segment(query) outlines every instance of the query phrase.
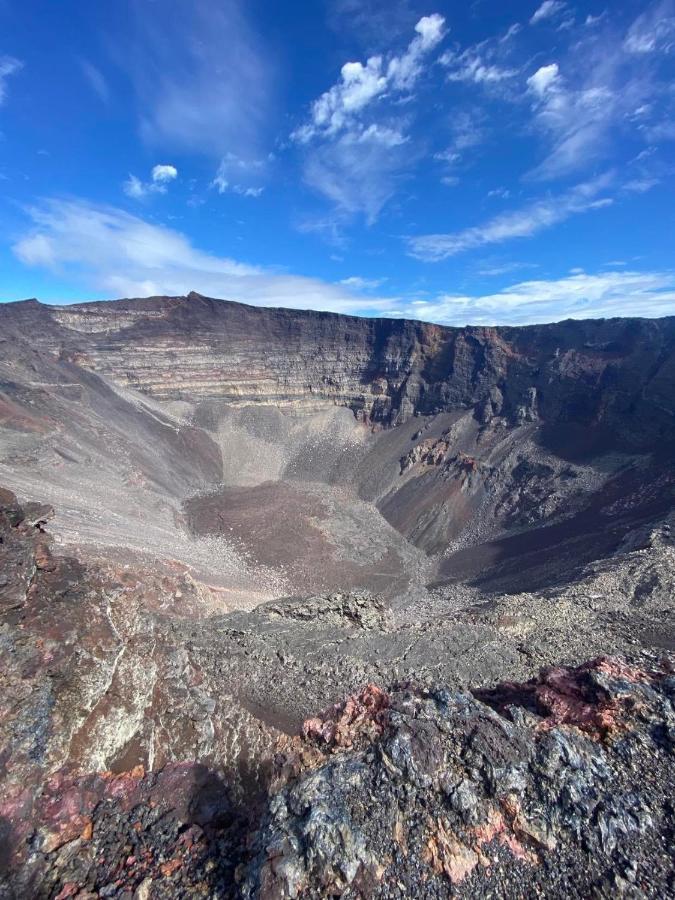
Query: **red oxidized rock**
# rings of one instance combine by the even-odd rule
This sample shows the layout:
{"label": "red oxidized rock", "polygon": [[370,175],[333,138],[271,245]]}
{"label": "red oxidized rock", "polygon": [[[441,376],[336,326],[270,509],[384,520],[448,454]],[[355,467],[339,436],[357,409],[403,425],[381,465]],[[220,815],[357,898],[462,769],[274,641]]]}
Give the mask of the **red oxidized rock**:
{"label": "red oxidized rock", "polygon": [[386,723],[386,711],[389,705],[388,695],[374,684],[369,684],[360,692],[350,696],[344,701],[335,705],[319,716],[305,721],[302,730],[303,737],[325,744],[330,748],[334,747],[345,748],[353,746],[358,738],[364,737],[370,740],[380,735]]}

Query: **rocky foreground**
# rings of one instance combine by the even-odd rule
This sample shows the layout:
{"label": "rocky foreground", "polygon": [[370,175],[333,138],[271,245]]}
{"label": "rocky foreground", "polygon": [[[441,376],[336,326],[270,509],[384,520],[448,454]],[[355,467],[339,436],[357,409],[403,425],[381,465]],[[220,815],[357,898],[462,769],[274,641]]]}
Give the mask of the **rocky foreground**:
{"label": "rocky foreground", "polygon": [[[118,758],[112,770],[99,765],[90,733],[123,730],[135,719],[134,693],[143,695],[142,666],[127,670],[131,691],[115,679],[128,653],[154,660],[155,647],[135,648],[110,614],[111,576],[52,553],[44,525],[50,511],[40,504],[19,505],[8,491],[0,496],[1,625],[0,776],[0,896],[53,898],[304,897],[586,897],[593,896],[668,897],[675,892],[673,860],[675,773],[675,675],[669,654],[637,649],[631,658],[600,658],[579,666],[550,666],[532,680],[469,690],[411,683],[367,685],[318,716],[306,720],[295,737],[269,725],[247,757],[244,746],[252,734],[244,728],[238,753],[213,739],[201,759],[193,739],[166,738],[154,765],[134,764],[132,754]],[[188,680],[179,711],[171,684],[144,699],[149,720],[164,721],[169,731],[208,731],[202,703],[224,735],[225,726],[200,688],[201,674],[183,663],[182,678]],[[345,598],[323,605],[322,614],[334,632],[346,618],[358,632],[389,628],[382,604]],[[310,601],[279,604],[266,615],[283,620],[285,633],[317,616]],[[171,661],[171,623],[155,616],[152,632]]]}

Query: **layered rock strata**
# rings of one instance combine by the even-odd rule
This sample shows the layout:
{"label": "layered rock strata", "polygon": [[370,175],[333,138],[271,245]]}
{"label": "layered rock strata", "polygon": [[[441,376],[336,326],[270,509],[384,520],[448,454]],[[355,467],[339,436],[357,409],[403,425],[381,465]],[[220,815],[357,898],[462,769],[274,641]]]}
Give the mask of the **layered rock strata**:
{"label": "layered rock strata", "polygon": [[473,407],[483,423],[503,414],[516,424],[534,420],[592,430],[598,439],[619,436],[631,446],[673,438],[675,405],[675,320],[614,319],[524,327],[479,327],[451,328],[405,320],[357,318],[318,312],[258,308],[194,295],[80,304],[65,307],[45,306],[35,301],[0,306],[0,325],[4,334],[30,333],[32,344],[162,400],[218,398],[231,404],[265,403],[298,410],[314,410],[326,404],[343,404],[368,421],[387,424],[404,421],[412,415]]}

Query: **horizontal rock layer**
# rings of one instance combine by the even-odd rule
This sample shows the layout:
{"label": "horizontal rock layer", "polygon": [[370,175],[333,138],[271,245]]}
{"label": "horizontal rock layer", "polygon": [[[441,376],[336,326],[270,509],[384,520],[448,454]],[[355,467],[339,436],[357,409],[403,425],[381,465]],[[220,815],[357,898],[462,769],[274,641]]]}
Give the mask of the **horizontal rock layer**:
{"label": "horizontal rock layer", "polygon": [[365,420],[389,425],[417,415],[473,406],[482,422],[500,414],[520,422],[540,417],[549,423],[568,424],[621,438],[637,446],[673,437],[675,406],[675,318],[569,321],[543,326],[449,328],[414,321],[358,318],[318,312],[251,307],[194,295],[48,307],[33,301],[0,306],[0,327],[5,338],[29,336],[32,344],[162,400],[219,398],[230,404],[266,403],[307,412],[328,404],[345,405]]}

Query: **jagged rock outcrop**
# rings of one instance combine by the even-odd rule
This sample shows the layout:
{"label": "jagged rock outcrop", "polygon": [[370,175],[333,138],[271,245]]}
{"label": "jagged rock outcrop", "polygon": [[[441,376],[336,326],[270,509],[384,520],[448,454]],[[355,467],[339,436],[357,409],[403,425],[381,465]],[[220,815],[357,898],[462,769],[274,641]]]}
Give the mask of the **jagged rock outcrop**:
{"label": "jagged rock outcrop", "polygon": [[669,896],[675,887],[670,847],[675,819],[672,801],[675,741],[675,679],[669,664],[651,671],[606,657],[576,668],[551,668],[527,684],[507,684],[471,695],[402,686],[385,693],[372,686],[305,724],[303,733],[277,755],[274,792],[253,845],[255,855],[244,884],[245,898],[392,897],[470,897]]}
{"label": "jagged rock outcrop", "polygon": [[576,668],[551,668],[526,684],[506,684],[470,695],[439,688],[395,687],[386,692],[371,685],[305,723],[300,736],[279,741],[266,788],[243,806],[233,801],[227,782],[217,771],[195,763],[171,763],[155,774],[140,767],[122,774],[60,772],[48,780],[29,812],[15,804],[9,810],[29,851],[9,863],[13,876],[5,896],[64,898],[133,897],[142,900],[191,896],[269,900],[288,898],[394,898],[627,896],[654,898],[670,896],[675,885],[671,854],[674,825],[675,679],[668,661],[647,669],[620,659],[602,658]]}

